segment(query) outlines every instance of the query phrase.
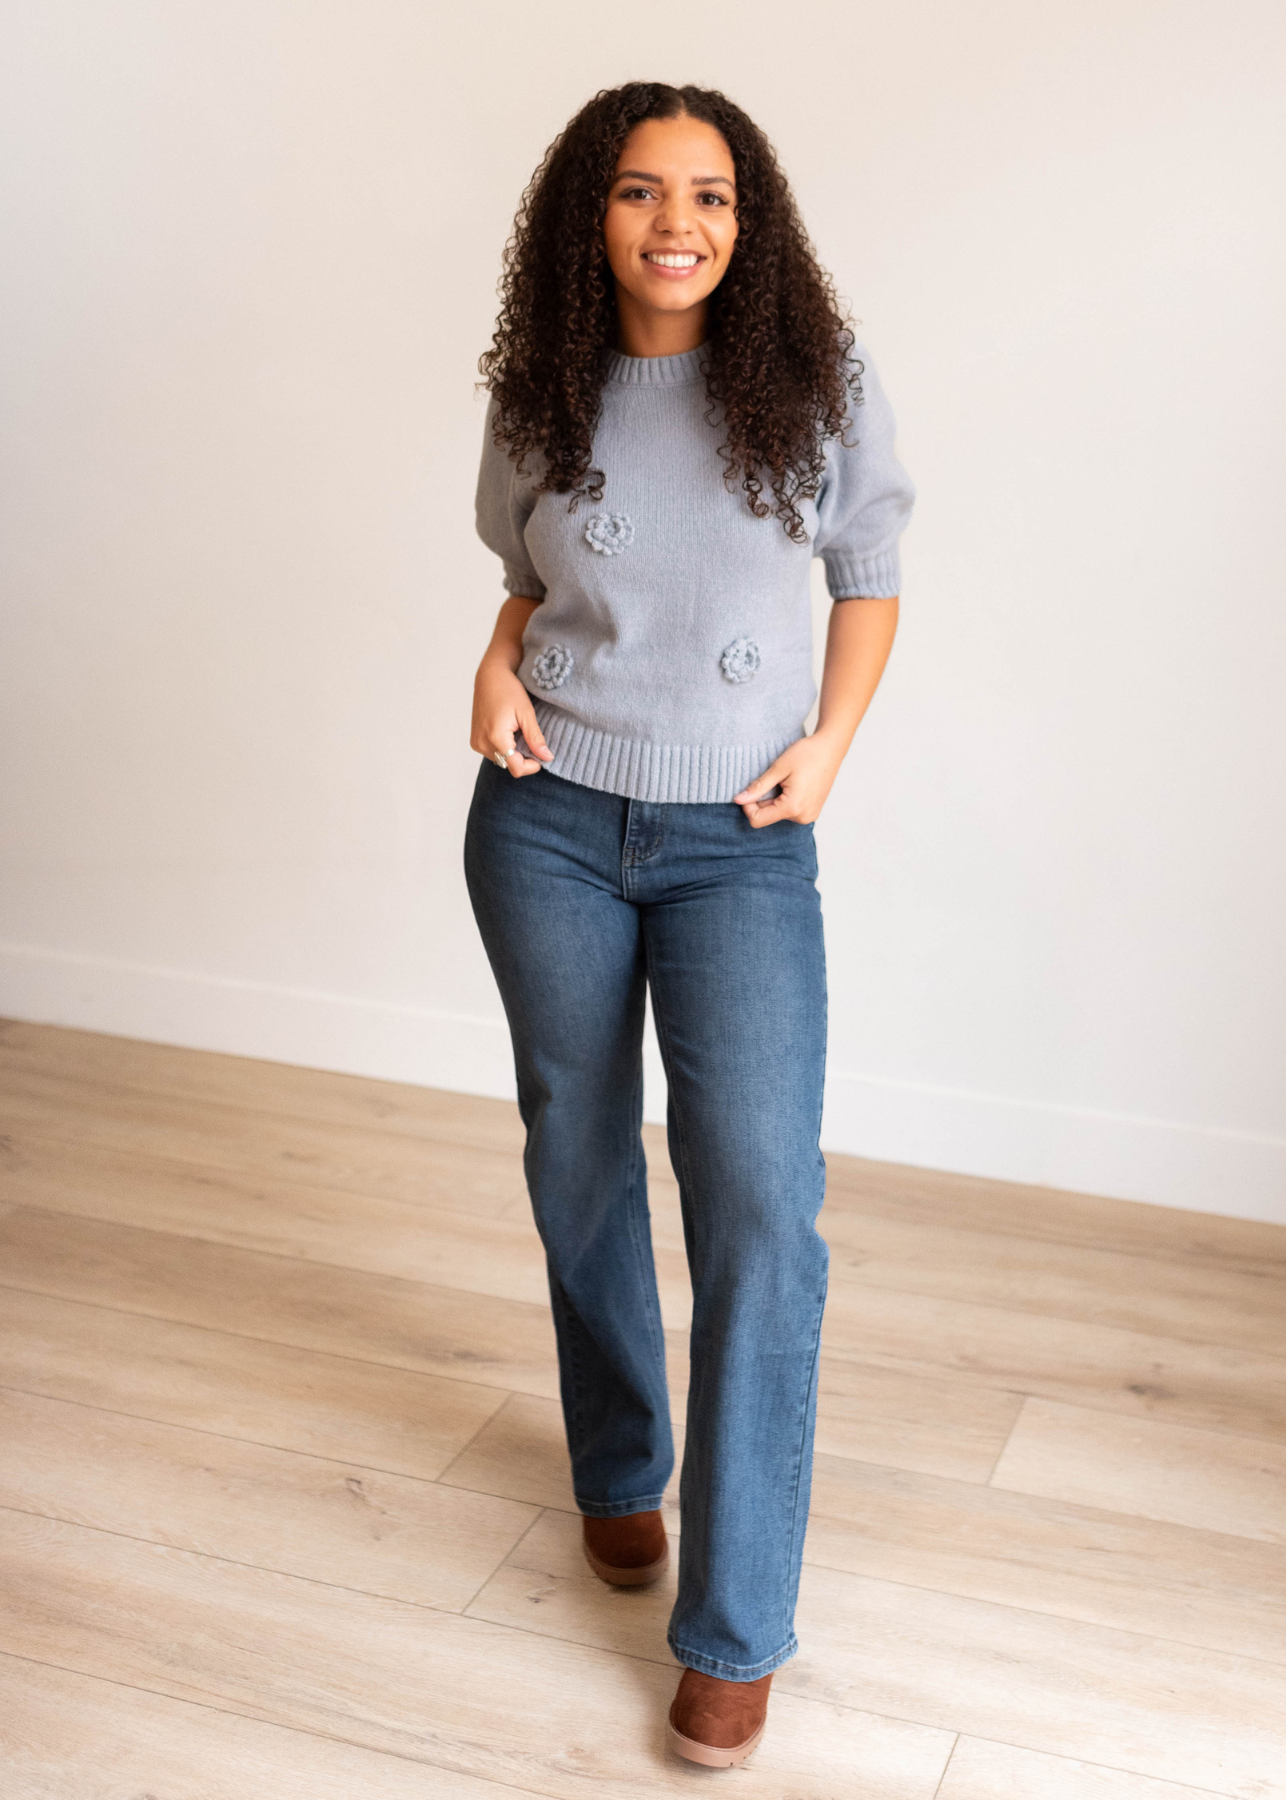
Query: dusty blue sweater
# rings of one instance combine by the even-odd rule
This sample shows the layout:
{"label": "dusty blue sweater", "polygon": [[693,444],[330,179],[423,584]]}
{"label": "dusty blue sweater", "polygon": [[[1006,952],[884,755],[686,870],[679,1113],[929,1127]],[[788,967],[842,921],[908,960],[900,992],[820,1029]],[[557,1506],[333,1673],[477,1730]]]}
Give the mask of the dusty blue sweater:
{"label": "dusty blue sweater", "polygon": [[519,672],[554,757],[545,772],[625,797],[662,802],[726,802],[800,736],[816,694],[812,673],[809,562],[820,554],[834,599],[899,594],[898,539],[912,508],[914,489],[894,455],[894,419],[869,359],[861,349],[863,402],[853,410],[847,445],[827,443],[825,476],[816,501],[800,502],[808,542],[793,543],[776,517],[755,518],[740,488],[727,488],[700,364],[701,352],[649,359],[612,356],[592,456],[607,478],[598,503],[535,490],[532,458],[525,478],[492,439],[492,414],[488,415],[477,499],[478,533],[502,559],[507,591],[541,601],[525,629]]}

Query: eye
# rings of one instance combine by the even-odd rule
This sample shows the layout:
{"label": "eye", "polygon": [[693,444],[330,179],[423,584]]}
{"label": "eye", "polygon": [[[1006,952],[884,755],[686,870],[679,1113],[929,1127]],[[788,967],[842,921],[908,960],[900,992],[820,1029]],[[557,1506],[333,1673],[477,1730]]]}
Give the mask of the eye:
{"label": "eye", "polygon": [[714,191],[702,191],[698,198],[699,202],[703,205],[708,202],[714,207],[725,207],[730,203],[728,198]]}
{"label": "eye", "polygon": [[651,190],[641,187],[633,187],[622,191],[618,194],[617,199],[648,199],[652,197]]}

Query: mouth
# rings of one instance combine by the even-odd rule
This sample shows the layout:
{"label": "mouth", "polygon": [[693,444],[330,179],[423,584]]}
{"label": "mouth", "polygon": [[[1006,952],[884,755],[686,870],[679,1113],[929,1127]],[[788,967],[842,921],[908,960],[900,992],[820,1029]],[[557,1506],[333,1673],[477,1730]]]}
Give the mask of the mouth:
{"label": "mouth", "polygon": [[642,259],[663,278],[674,280],[690,277],[705,260],[704,256],[694,252],[643,252]]}

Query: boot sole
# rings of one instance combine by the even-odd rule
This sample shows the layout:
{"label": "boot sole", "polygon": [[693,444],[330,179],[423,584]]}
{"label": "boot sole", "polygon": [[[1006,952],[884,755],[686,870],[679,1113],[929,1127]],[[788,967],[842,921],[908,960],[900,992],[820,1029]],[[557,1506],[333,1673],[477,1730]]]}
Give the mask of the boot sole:
{"label": "boot sole", "polygon": [[750,1738],[740,1745],[732,1748],[712,1746],[687,1738],[676,1729],[671,1721],[667,1724],[670,1745],[679,1756],[691,1762],[710,1767],[729,1767],[739,1765],[757,1748],[764,1734],[766,1720]]}
{"label": "boot sole", "polygon": [[586,1559],[594,1573],[605,1582],[611,1585],[626,1587],[650,1585],[662,1577],[669,1567],[670,1557],[668,1547],[662,1557],[652,1564],[633,1568],[619,1568],[606,1563],[597,1557],[582,1539],[582,1546]]}

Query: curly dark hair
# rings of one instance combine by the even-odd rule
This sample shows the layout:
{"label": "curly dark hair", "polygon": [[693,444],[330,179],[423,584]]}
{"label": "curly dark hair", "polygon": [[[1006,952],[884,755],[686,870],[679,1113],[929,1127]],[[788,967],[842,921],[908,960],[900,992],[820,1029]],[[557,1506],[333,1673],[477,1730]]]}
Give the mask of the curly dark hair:
{"label": "curly dark hair", "polygon": [[830,279],[820,268],[769,140],[740,107],[716,90],[637,82],[594,95],[555,139],[525,191],[504,256],[500,314],[492,346],[479,361],[484,384],[497,400],[495,438],[521,466],[530,452],[544,459],[539,490],[601,499],[605,476],[590,465],[607,361],[618,334],[615,286],[604,247],[603,224],[608,195],[625,138],[641,121],[689,116],[715,127],[729,147],[736,173],[739,234],[727,272],[709,299],[703,367],[729,488],[739,482],[756,517],[777,516],[793,541],[805,540],[799,500],[816,495],[823,472],[825,440],[843,436],[851,405],[861,404],[860,364]]}

